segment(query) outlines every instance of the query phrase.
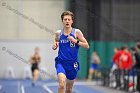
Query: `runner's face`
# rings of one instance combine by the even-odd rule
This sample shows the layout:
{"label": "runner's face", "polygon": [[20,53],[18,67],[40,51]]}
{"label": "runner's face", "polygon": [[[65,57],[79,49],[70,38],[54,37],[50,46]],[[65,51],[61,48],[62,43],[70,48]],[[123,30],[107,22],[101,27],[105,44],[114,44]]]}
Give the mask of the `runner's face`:
{"label": "runner's face", "polygon": [[38,55],[40,51],[39,48],[35,48],[35,55]]}
{"label": "runner's face", "polygon": [[68,28],[71,27],[71,26],[73,22],[72,17],[69,15],[65,15],[62,21],[64,26],[64,27]]}

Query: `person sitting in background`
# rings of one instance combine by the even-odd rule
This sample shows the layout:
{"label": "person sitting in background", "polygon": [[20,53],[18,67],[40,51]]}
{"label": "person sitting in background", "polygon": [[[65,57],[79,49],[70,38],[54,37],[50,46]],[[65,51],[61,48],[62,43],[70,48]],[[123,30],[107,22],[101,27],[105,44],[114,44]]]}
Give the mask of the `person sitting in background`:
{"label": "person sitting in background", "polygon": [[117,64],[116,64],[114,60],[113,62],[113,60],[115,56],[119,50],[119,48],[114,48],[114,55],[112,61],[111,72],[113,73],[114,70],[118,69]]}
{"label": "person sitting in background", "polygon": [[132,66],[132,58],[131,54],[128,49],[128,46],[122,46],[121,50],[115,54],[115,55],[113,59],[114,62],[116,62],[114,63],[118,65],[119,69],[130,69]]}
{"label": "person sitting in background", "polygon": [[128,46],[124,45],[126,46],[122,46],[120,51],[116,53],[113,59],[113,61],[117,64],[118,68],[117,73],[119,75],[116,75],[117,84],[116,88],[123,88],[127,90],[127,88],[128,88],[126,84],[128,82],[123,81],[125,80],[124,76],[127,75],[128,75],[128,71],[132,68],[132,56],[128,49]]}
{"label": "person sitting in background", "polygon": [[100,62],[100,59],[96,52],[95,51],[92,53],[91,60],[91,65],[89,70],[88,81],[91,81],[92,79],[93,74],[97,73],[98,66]]}
{"label": "person sitting in background", "polygon": [[114,50],[114,54],[112,58],[111,66],[110,73],[109,78],[110,76],[110,82],[109,83],[110,85],[109,86],[114,88],[116,85],[116,80],[115,75],[116,73],[115,72],[118,68],[117,64],[113,61],[113,60],[115,56],[119,50],[119,48],[115,47]]}

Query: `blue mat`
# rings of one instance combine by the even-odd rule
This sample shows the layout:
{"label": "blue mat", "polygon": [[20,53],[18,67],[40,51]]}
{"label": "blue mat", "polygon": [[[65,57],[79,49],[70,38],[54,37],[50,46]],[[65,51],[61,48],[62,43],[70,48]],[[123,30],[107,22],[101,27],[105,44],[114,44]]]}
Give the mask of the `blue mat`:
{"label": "blue mat", "polygon": [[[48,93],[43,87],[43,85],[49,83],[49,84],[52,83],[56,83],[56,81],[47,80],[43,81],[38,81],[36,85],[36,86],[33,87],[32,84],[31,80],[0,80],[0,85],[2,86],[2,90],[1,88],[0,93],[21,93],[21,86],[25,87],[24,88],[24,92],[27,93]],[[73,92],[74,93],[106,93],[104,92],[103,91],[94,89],[85,85],[74,85]],[[53,93],[57,93],[58,87],[59,86],[54,85],[56,86],[48,86],[49,89],[53,91]]]}

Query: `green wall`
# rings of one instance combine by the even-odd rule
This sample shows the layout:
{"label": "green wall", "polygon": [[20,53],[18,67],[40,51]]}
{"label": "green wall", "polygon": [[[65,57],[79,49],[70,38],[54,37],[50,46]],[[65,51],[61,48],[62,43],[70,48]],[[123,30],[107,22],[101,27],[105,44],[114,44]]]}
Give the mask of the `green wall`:
{"label": "green wall", "polygon": [[82,48],[79,49],[79,57],[80,69],[78,73],[78,78],[87,78],[88,71],[90,62],[89,61],[91,54],[94,50],[98,53],[99,56],[101,61],[100,68],[109,68],[111,64],[109,63],[111,63],[111,59],[114,53],[113,50],[115,47],[119,47],[123,45],[128,45],[130,47],[134,46],[135,43],[134,42],[130,42],[126,43],[127,42],[108,42],[90,41],[89,43],[90,47],[91,48],[87,50]]}

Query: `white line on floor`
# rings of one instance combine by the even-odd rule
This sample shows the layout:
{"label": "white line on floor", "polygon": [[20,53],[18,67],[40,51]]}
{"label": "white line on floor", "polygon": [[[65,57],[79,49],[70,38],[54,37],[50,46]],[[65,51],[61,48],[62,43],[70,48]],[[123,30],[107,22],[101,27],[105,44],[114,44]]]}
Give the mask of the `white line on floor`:
{"label": "white line on floor", "polygon": [[21,87],[21,93],[25,93],[25,90],[23,84]]}
{"label": "white line on floor", "polygon": [[0,92],[2,88],[2,85],[0,85]]}
{"label": "white line on floor", "polygon": [[55,93],[53,91],[49,89],[47,85],[43,85],[43,88],[49,93]]}

